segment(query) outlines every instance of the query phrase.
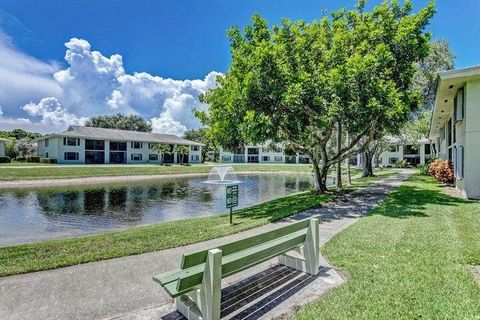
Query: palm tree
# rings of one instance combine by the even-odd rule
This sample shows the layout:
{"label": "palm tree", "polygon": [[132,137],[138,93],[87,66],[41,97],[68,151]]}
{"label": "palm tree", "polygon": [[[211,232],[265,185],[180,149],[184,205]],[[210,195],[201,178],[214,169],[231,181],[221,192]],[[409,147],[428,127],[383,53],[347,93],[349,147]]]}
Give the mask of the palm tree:
{"label": "palm tree", "polygon": [[175,152],[180,155],[180,162],[183,163],[184,161],[184,156],[188,154],[189,150],[189,147],[185,145],[178,145],[174,148],[174,152]]}
{"label": "palm tree", "polygon": [[165,159],[164,158],[165,154],[171,154],[171,150],[170,145],[166,144],[156,144],[153,149],[155,151],[161,155],[162,163],[163,164]]}

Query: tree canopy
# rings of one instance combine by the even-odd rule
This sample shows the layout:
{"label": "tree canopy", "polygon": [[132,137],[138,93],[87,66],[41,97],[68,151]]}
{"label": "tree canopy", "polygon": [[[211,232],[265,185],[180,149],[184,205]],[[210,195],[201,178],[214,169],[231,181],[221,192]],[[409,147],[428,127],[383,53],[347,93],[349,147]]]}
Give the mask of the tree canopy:
{"label": "tree canopy", "polygon": [[94,127],[114,129],[129,130],[133,131],[150,132],[152,131],[152,127],[150,123],[146,121],[141,117],[137,115],[128,115],[119,113],[112,115],[102,115],[93,117],[88,120],[85,125],[87,126]]}
{"label": "tree canopy", "polygon": [[0,131],[0,138],[17,139],[15,140],[24,139],[36,139],[42,136],[42,135],[43,134],[26,131],[22,129],[14,129],[10,131]]}
{"label": "tree canopy", "polygon": [[[281,25],[268,26],[267,21],[258,15],[253,15],[252,22],[242,33],[237,26],[228,30],[231,46],[232,61],[229,69],[224,76],[217,79],[219,85],[200,98],[210,105],[209,112],[196,112],[203,123],[209,126],[209,134],[220,145],[228,149],[234,149],[247,143],[285,142],[296,152],[308,155],[312,161],[316,180],[317,189],[320,193],[326,190],[326,175],[330,166],[363,149],[365,143],[371,140],[377,129],[392,131],[398,130],[419,103],[419,95],[411,86],[416,64],[427,56],[430,37],[424,30],[435,11],[433,3],[415,13],[409,0],[402,5],[397,1],[385,1],[370,12],[365,12],[365,1],[359,1],[355,9],[334,11],[330,16],[309,23],[284,19]],[[330,147],[334,139],[335,126],[338,122],[342,122],[342,128],[349,136],[349,142],[340,149]]]}

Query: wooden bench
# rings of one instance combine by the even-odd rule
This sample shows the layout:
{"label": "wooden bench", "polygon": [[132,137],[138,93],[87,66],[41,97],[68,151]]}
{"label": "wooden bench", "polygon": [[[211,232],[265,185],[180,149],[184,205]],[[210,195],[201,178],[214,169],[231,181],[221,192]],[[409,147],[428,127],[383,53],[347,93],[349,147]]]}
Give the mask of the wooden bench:
{"label": "wooden bench", "polygon": [[[154,277],[154,281],[158,282],[175,301],[177,310],[188,319],[216,320],[220,319],[221,283],[221,279],[278,256],[279,263],[316,276],[319,271],[319,221],[316,217],[293,223],[280,228],[236,241],[223,244],[211,249],[183,254],[180,268]],[[288,254],[289,251],[297,251],[297,257]]]}

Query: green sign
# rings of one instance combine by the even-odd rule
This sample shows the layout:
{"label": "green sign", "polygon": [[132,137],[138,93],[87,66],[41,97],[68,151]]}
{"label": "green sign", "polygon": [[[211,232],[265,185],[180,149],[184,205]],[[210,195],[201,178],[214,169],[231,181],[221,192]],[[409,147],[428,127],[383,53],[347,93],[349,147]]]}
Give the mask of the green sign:
{"label": "green sign", "polygon": [[236,206],[238,206],[238,185],[228,185],[226,188],[226,208],[232,208]]}

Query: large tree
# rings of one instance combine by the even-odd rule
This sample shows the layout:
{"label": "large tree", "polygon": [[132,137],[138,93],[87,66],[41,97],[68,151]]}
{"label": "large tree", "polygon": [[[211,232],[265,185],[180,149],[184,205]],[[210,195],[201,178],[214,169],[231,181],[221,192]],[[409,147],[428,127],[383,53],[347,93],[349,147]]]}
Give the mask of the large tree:
{"label": "large tree", "polygon": [[201,128],[199,129],[192,129],[185,132],[183,137],[188,140],[199,142],[205,144],[202,148],[202,159],[206,160],[209,153],[213,153],[213,160],[218,159],[218,148],[216,145],[214,140],[209,136],[206,128]]}
{"label": "large tree", "polygon": [[[248,143],[276,142],[285,141],[296,152],[308,155],[312,161],[317,192],[326,191],[326,178],[329,167],[362,150],[365,142],[371,141],[377,128],[400,126],[406,119],[411,109],[416,107],[418,96],[411,88],[412,77],[415,71],[414,64],[426,56],[428,49],[429,35],[423,31],[435,11],[433,3],[413,14],[411,4],[407,1],[401,6],[398,1],[384,2],[369,12],[364,11],[365,1],[360,1],[354,10],[338,10],[330,16],[311,22],[283,20],[281,24],[269,28],[266,20],[257,15],[252,18],[253,24],[246,27],[243,33],[235,26],[228,33],[231,43],[232,63],[225,75],[218,78],[219,86],[201,97],[202,101],[209,103],[210,111],[196,113],[220,145],[231,150]],[[335,130],[337,122],[349,136],[349,142],[339,149],[331,147],[335,139]]]}
{"label": "large tree", "polygon": [[88,120],[85,125],[87,126],[103,128],[116,129],[136,131],[147,132],[151,132],[152,128],[151,124],[138,115],[129,115],[118,113],[119,114],[107,115],[102,115],[93,117]]}

